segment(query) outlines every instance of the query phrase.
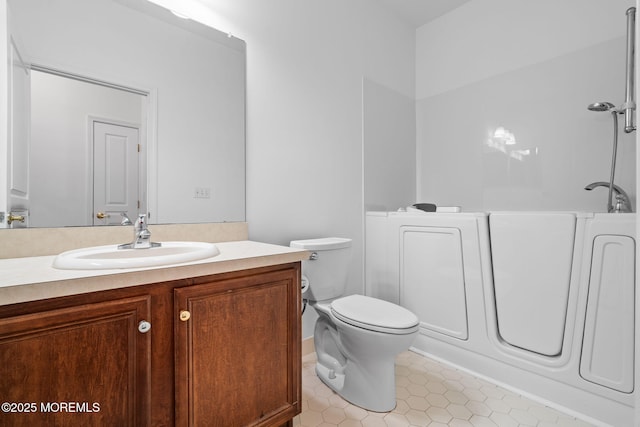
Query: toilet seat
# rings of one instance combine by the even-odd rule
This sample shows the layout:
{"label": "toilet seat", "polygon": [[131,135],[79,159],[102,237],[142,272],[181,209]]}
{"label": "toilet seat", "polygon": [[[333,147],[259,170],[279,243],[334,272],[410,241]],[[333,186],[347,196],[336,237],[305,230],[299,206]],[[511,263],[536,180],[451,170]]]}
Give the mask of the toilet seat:
{"label": "toilet seat", "polygon": [[333,300],[330,305],[332,315],[337,319],[353,326],[377,332],[392,334],[407,334],[412,333],[418,330],[419,320],[415,314],[408,310],[395,304],[375,298],[359,295],[352,295]]}

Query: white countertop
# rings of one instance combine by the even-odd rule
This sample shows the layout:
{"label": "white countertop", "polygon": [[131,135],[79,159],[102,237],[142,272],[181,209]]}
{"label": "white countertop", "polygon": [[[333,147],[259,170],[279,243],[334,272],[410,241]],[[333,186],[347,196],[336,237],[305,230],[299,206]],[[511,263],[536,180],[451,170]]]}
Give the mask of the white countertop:
{"label": "white countertop", "polygon": [[0,305],[4,305],[16,303],[98,291],[208,275],[300,261],[308,258],[309,253],[303,250],[282,246],[249,241],[216,242],[221,254],[214,257],[187,263],[144,268],[97,270],[60,270],[52,267],[54,256],[27,257],[23,258],[0,259]]}

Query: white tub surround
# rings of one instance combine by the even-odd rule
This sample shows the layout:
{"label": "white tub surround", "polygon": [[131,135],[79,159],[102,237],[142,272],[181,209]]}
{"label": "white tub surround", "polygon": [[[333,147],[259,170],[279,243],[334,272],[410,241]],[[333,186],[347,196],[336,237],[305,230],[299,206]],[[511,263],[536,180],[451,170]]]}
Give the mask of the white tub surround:
{"label": "white tub surround", "polygon": [[413,348],[501,384],[599,425],[633,425],[634,366],[635,215],[568,212],[506,212],[446,214],[430,213],[368,212],[366,219],[366,293],[409,307],[419,316],[421,328]]}
{"label": "white tub surround", "polygon": [[59,270],[52,267],[54,256],[46,256],[4,259],[0,259],[0,305],[17,303],[140,285],[196,277],[301,261],[308,258],[308,252],[294,248],[249,241],[222,242],[216,243],[221,253],[212,258],[182,264],[145,268],[113,270]]}

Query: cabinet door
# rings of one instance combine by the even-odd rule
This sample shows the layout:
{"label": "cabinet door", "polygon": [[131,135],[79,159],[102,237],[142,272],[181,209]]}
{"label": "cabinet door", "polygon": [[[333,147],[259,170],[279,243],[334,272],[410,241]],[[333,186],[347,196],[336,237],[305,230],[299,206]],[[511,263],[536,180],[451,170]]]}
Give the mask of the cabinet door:
{"label": "cabinet door", "polygon": [[149,420],[150,334],[139,331],[139,322],[149,318],[149,299],[145,296],[78,306],[0,319],[0,399],[1,403],[0,426],[146,426]]}
{"label": "cabinet door", "polygon": [[300,412],[301,387],[300,382],[300,291],[299,268],[285,270],[175,289],[176,383],[176,426],[214,426],[227,427],[252,425],[261,426],[281,425]]}

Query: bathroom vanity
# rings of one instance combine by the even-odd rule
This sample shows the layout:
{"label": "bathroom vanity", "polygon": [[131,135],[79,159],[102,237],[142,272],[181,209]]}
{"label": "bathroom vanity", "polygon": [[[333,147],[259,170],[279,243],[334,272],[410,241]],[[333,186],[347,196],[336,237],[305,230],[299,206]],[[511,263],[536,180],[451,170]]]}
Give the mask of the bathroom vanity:
{"label": "bathroom vanity", "polygon": [[0,394],[2,402],[0,425],[166,426],[209,425],[234,426],[270,426],[291,425],[291,419],[301,411],[301,330],[300,261],[309,254],[305,251],[247,241],[217,243],[221,253],[217,257],[177,266],[140,269],[84,271],[51,269],[52,256],[0,260]]}

